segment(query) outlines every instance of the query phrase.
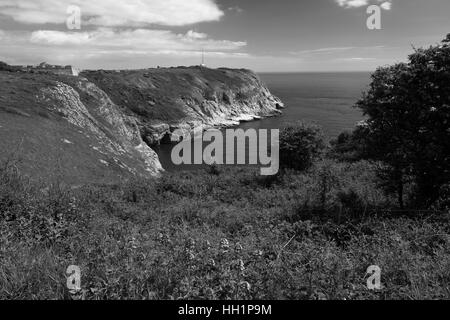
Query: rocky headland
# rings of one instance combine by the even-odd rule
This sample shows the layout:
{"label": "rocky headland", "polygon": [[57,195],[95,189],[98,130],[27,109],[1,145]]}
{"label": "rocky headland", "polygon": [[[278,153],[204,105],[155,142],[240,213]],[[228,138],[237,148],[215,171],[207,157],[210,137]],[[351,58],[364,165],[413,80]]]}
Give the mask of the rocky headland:
{"label": "rocky headland", "polygon": [[97,182],[102,183],[137,176],[156,176],[164,171],[153,148],[157,144],[170,142],[174,131],[178,129],[211,128],[237,125],[242,121],[249,121],[280,114],[283,104],[278,98],[272,95],[256,74],[249,70],[211,69],[200,67],[179,67],[120,71],[83,71],[78,77],[38,72],[32,73],[7,69],[0,72],[0,146],[4,151],[1,157],[20,158],[21,165],[33,176],[51,175],[57,171],[71,183]]}

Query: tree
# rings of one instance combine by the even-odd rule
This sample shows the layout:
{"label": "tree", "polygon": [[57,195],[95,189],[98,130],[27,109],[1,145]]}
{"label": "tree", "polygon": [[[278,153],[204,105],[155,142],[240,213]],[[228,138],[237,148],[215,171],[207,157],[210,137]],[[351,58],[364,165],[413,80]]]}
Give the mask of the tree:
{"label": "tree", "polygon": [[346,131],[342,133],[335,139],[330,142],[331,148],[329,154],[330,157],[340,161],[349,162],[355,162],[363,160],[370,159],[370,155],[372,151],[368,146],[366,142],[366,138],[368,131],[368,129],[365,122],[361,122],[356,128],[353,132]]}
{"label": "tree", "polygon": [[448,33],[446,37],[443,41],[443,43],[450,43],[450,33],[449,34]]}
{"label": "tree", "polygon": [[299,123],[286,127],[280,134],[280,166],[283,168],[287,168],[302,171],[309,169],[312,166],[313,162],[321,156],[325,148],[324,135],[322,129],[316,125],[299,122]]}
{"label": "tree", "polygon": [[388,169],[383,171],[383,176],[388,185],[395,186],[401,207],[403,203],[403,192],[405,183],[410,176],[415,186],[414,198],[420,207],[428,207],[438,198],[441,187],[450,181],[450,34],[441,44],[427,49],[419,49],[409,56],[409,62],[380,68],[373,74],[370,88],[357,105],[369,119],[367,120],[368,133],[366,141],[373,157],[384,162],[388,165]]}

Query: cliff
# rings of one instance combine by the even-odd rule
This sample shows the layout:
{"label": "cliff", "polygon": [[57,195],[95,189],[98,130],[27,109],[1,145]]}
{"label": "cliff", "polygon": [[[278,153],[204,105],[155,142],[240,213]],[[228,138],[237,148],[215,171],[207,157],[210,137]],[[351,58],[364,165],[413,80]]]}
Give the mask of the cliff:
{"label": "cliff", "polygon": [[213,69],[199,67],[156,69],[125,71],[88,71],[80,74],[108,94],[112,101],[123,108],[125,112],[136,118],[144,140],[150,145],[159,144],[162,140],[170,141],[170,135],[176,128],[215,127],[237,125],[241,121],[248,121],[279,114],[283,104],[280,100],[272,95],[256,74],[249,70]]}
{"label": "cliff", "polygon": [[156,154],[151,147],[170,138],[171,133],[177,128],[211,127],[233,125],[239,122],[278,114],[284,105],[268,91],[255,74],[247,70],[192,68],[153,69],[129,71],[89,71],[81,73],[79,77],[49,74],[35,74],[0,70],[0,136],[1,160],[8,158],[20,159],[19,164],[28,173],[36,177],[60,176],[73,185],[89,182],[106,183],[137,176],[157,176],[163,170]]}

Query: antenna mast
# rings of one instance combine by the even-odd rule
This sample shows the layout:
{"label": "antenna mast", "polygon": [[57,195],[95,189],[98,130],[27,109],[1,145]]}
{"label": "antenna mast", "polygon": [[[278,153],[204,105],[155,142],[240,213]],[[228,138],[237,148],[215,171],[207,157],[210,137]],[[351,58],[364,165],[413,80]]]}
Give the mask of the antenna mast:
{"label": "antenna mast", "polygon": [[201,66],[205,67],[203,66],[205,66],[204,53],[204,48],[202,48],[202,62]]}
{"label": "antenna mast", "polygon": [[[202,48],[202,55],[201,62],[200,66],[202,67],[206,67],[205,60],[205,51],[203,45]],[[194,34],[195,33],[197,32],[197,28],[195,26],[193,29]]]}

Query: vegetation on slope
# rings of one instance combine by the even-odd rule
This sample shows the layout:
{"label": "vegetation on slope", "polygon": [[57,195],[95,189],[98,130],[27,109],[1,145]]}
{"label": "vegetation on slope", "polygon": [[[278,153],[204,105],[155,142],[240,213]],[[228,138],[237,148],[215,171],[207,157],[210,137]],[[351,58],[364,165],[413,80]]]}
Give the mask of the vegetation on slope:
{"label": "vegetation on slope", "polygon": [[[367,121],[350,136],[341,135],[335,145],[335,150],[339,149],[356,158],[366,158],[382,161],[386,166],[378,172],[382,179],[386,190],[396,195],[400,208],[411,205],[419,209],[428,209],[437,202],[448,202],[450,181],[450,33],[441,44],[425,49],[418,49],[409,56],[409,62],[380,68],[372,75],[372,82],[369,90],[356,105],[369,117]],[[412,192],[407,191],[412,188]]]}
{"label": "vegetation on slope", "polygon": [[[367,162],[349,164],[327,161],[317,163],[305,173],[292,172],[275,178],[263,178],[247,168],[221,168],[207,172],[167,174],[158,181],[137,181],[112,187],[87,187],[77,190],[66,190],[56,180],[48,185],[34,185],[17,171],[13,163],[1,166],[0,177],[0,297],[4,299],[282,299],[425,299],[450,298],[450,215],[428,216],[426,220],[418,216],[388,214],[395,200],[388,197],[376,185],[375,166]],[[82,274],[82,291],[70,292],[66,286],[65,271],[69,265],[80,265]],[[383,290],[369,291],[366,286],[366,269],[373,264],[381,267]]]}

